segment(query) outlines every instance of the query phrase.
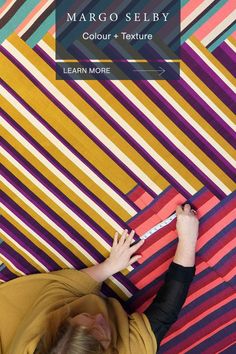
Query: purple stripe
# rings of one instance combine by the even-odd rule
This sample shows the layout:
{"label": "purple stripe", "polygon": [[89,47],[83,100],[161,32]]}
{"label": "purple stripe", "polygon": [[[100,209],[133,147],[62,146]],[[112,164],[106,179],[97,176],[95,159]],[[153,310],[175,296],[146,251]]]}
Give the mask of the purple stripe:
{"label": "purple stripe", "polygon": [[37,259],[45,266],[47,267],[49,271],[52,271],[58,268],[58,266],[56,262],[52,259],[41,249],[34,244],[10,223],[6,220],[7,219],[2,218],[2,226],[6,233],[12,237],[13,239]]}
{"label": "purple stripe", "polygon": [[[135,105],[116,87],[111,83],[106,82],[105,84],[109,89],[110,92],[122,101],[123,105],[150,131],[153,135],[157,137],[160,142],[177,158],[184,163],[184,164],[190,171],[194,171],[195,175],[205,184],[213,191],[213,193],[221,198],[225,196],[223,192],[201,171],[183,154],[178,150],[174,144],[167,140],[165,136],[145,115],[141,114]],[[164,113],[171,118],[174,123],[187,134],[194,142],[195,138],[196,132],[194,128],[185,125],[186,123],[180,114],[174,110],[172,106],[149,84],[146,82],[141,82],[143,83],[136,82],[140,89],[144,91],[153,102],[163,109]]]}
{"label": "purple stripe", "polygon": [[12,248],[5,242],[4,241],[1,245],[1,254],[4,256],[13,264],[20,270],[24,273],[27,274],[37,273],[38,271],[37,269],[33,267],[30,263]]}
{"label": "purple stripe", "polygon": [[63,106],[61,102],[56,99],[33,75],[14,57],[4,48],[2,46],[2,50],[5,56],[7,57],[41,90],[56,106],[69,118],[89,137],[118,165],[131,177],[138,183],[143,187],[143,189],[153,196],[157,194],[152,190],[148,186],[144,184],[143,180],[141,179],[133,173],[132,169],[130,169],[122,162],[107,148],[105,144],[103,144],[99,138],[98,138],[77,119],[67,108]]}
{"label": "purple stripe", "polygon": [[236,75],[236,60],[234,51],[224,42],[220,45],[220,46],[215,49],[212,53],[228,70],[235,78]]}
{"label": "purple stripe", "polygon": [[[193,90],[183,79],[178,81],[172,81],[171,84],[186,100],[216,131],[228,141],[231,145],[234,144],[234,133],[228,124],[224,122],[222,118]],[[208,149],[204,150],[207,154]],[[203,146],[201,142],[199,146]],[[235,145],[236,147],[236,142]]]}
{"label": "purple stripe", "polygon": [[[41,236],[45,240],[56,250],[63,256],[72,263],[73,266],[77,269],[81,269],[85,267],[84,263],[78,259],[75,255],[66,248],[45,229],[40,225],[18,206],[4,193],[3,194],[2,202],[16,215],[25,223]],[[3,227],[6,231],[8,233],[20,244],[49,268],[50,272],[51,271],[59,269],[58,265],[44,253],[43,258],[39,256],[37,250],[42,253],[43,251],[39,249],[36,245],[32,244],[27,238],[16,229],[6,220],[5,226],[3,222]],[[114,276],[117,280],[121,282],[126,289],[133,293],[137,290],[135,286],[121,273],[114,274]],[[111,294],[115,295],[114,291],[107,286],[107,291]],[[44,258],[48,258],[51,265],[45,264]],[[64,255],[65,253],[69,254],[70,258]],[[54,238],[56,242],[50,241]],[[42,232],[39,232],[40,228]],[[34,251],[32,247],[36,249]]]}
{"label": "purple stripe", "polygon": [[[147,81],[141,80],[143,81],[136,81],[136,85],[140,87],[143,91],[147,92],[151,92],[150,98],[156,103],[154,99],[154,97],[158,95],[162,102],[161,105],[158,101],[158,106],[160,107],[164,106],[164,111],[166,105],[168,108],[167,116],[170,116],[173,121],[173,118],[177,116],[184,122],[184,126],[182,128],[183,131],[186,131],[186,126],[185,125],[186,123],[179,113],[164,99],[162,97]],[[209,179],[203,172],[198,169],[196,170],[197,166],[191,165],[194,166],[190,168],[191,164],[191,160],[186,160],[186,167],[187,167],[191,170],[191,169],[195,169],[198,176],[203,176],[199,178],[205,185],[206,183],[213,192],[213,194],[216,194],[220,199],[224,197],[225,195],[222,190]],[[195,140],[196,130],[189,126],[189,131],[192,132],[189,136],[193,141]],[[175,150],[174,154],[176,157],[179,153],[175,146]],[[178,124],[174,123],[178,126],[179,126],[179,122],[176,123]],[[123,96],[123,100],[125,98],[124,94]]]}
{"label": "purple stripe", "polygon": [[56,160],[39,144],[27,133],[5,112],[3,112],[3,116],[5,120],[19,132],[29,143],[33,145],[35,149],[39,151],[46,159],[52,163],[55,168],[56,168],[65,176],[77,187],[82,191],[86,194],[85,195],[95,202],[104,211],[124,229],[126,228],[126,226],[125,222],[121,219],[108,207],[96,196],[91,192],[69,172]]}
{"label": "purple stripe", "polygon": [[233,111],[234,105],[234,100],[235,96],[233,92],[205,62],[185,43],[182,47],[182,59],[200,79],[219,97],[222,102],[224,102],[227,107]]}
{"label": "purple stripe", "polygon": [[[233,179],[234,177],[234,170],[232,166],[228,161],[223,158],[223,156],[196,131],[194,142],[202,151],[204,146],[204,152],[226,173]],[[190,171],[195,170],[198,174],[198,170],[196,167],[186,155],[184,155],[179,149],[177,153],[177,147],[172,143],[170,141],[160,130],[156,129],[154,133],[153,131],[153,135],[158,136],[158,140],[170,151],[171,151],[174,156],[179,156],[177,157],[186,167],[187,165]],[[137,109],[137,111],[140,117],[140,122],[143,122],[144,120],[148,121],[142,112]],[[106,82],[105,81],[103,85],[107,87],[111,92],[111,87],[115,85],[112,84],[114,83]],[[145,89],[144,84],[139,83],[141,90]],[[174,82],[177,83],[177,81]]]}
{"label": "purple stripe", "polygon": [[2,80],[2,85],[3,85],[7,91],[9,91],[15,98],[17,100],[50,132],[51,133],[65,146],[79,159],[92,171],[111,188],[117,194],[128,204],[137,211],[141,209],[134,203],[123,193],[110,181],[98,170],[87,160],[71,145],[54,129],[35,111],[9,86]]}
{"label": "purple stripe", "polygon": [[[132,146],[133,146],[138,153],[145,158],[145,160],[159,172],[166,180],[183,194],[188,196],[188,192],[184,188],[184,187],[177,182],[160,164],[158,164],[156,160],[139,144],[137,142],[132,136],[128,134],[128,132],[117,123],[115,119],[112,118],[104,109],[100,107],[98,103],[89,96],[83,89],[78,86],[73,82],[70,82],[70,84],[79,95],[85,99],[90,105],[92,107],[98,112],[109,125],[113,127],[115,131],[116,131]],[[106,82],[103,82],[103,84],[106,88]]]}
{"label": "purple stripe", "polygon": [[2,144],[5,150],[10,154],[32,175],[41,183],[63,203],[78,216],[84,221],[92,228],[101,235],[106,242],[111,245],[112,241],[111,237],[94,221],[73,202],[56,187],[49,181],[36,169],[24,158],[19,154],[3,139]]}
{"label": "purple stripe", "polygon": [[[184,195],[189,197],[189,193],[169,174],[167,173],[165,169],[154,160],[151,155],[148,154],[146,150],[141,147],[124,129],[120,127],[118,123],[103,109],[81,88],[72,81],[68,81],[68,84],[87,102],[113,127],[121,136],[126,138],[130,145],[135,147],[135,149],[139,152],[141,156],[144,156],[147,161],[153,166],[173,185]],[[105,81],[103,81],[103,85],[106,85]],[[45,54],[44,57],[45,60]]]}
{"label": "purple stripe", "polygon": [[17,275],[13,273],[6,267],[0,271],[0,279],[4,281],[5,282],[15,279],[17,276]]}
{"label": "purple stripe", "polygon": [[2,169],[2,175],[29,200],[35,205],[46,215],[75,241],[79,244],[91,255],[98,261],[101,261],[101,254],[84,238],[64,220],[60,216],[55,213],[41,200],[36,196],[25,186],[9,171],[3,166]]}
{"label": "purple stripe", "polygon": [[[44,240],[54,249],[61,255],[71,263],[75,268],[79,268],[84,267],[84,263],[81,261],[65,246],[55,237],[50,233],[43,227],[34,219],[22,209],[3,192],[2,193],[2,197],[3,195],[2,201],[6,206],[9,209],[29,227],[35,232]],[[49,257],[47,254],[44,256]]]}

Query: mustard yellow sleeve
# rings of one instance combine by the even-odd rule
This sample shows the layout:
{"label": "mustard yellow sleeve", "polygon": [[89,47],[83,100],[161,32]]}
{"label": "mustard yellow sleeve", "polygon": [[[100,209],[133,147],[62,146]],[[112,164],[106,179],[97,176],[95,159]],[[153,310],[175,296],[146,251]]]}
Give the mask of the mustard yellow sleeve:
{"label": "mustard yellow sleeve", "polygon": [[149,322],[147,318],[143,315],[139,313],[134,313],[131,315],[129,315],[130,342],[130,353],[133,354],[138,354],[136,353],[145,354],[156,354],[157,348],[157,344],[156,339]]}
{"label": "mustard yellow sleeve", "polygon": [[86,295],[92,293],[98,294],[101,288],[102,283],[97,281],[91,277],[85,272],[79,270],[69,269],[62,269],[64,270],[55,271],[48,273],[48,276],[55,280],[56,281],[57,281],[62,284],[61,285],[66,287],[66,289],[71,291],[73,295],[78,296]]}

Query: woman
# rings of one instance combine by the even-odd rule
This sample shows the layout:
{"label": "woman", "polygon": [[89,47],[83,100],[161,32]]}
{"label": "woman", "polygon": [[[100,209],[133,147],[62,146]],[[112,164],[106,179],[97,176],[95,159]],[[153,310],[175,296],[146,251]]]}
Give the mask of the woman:
{"label": "woman", "polygon": [[79,271],[69,269],[43,274],[29,275],[15,279],[0,286],[1,312],[0,316],[1,354],[96,354],[100,353],[139,354],[153,354],[157,352],[161,341],[172,324],[176,321],[187,296],[188,290],[195,273],[195,252],[198,233],[198,220],[190,205],[186,204],[183,208],[179,205],[176,210],[177,216],[177,222],[178,244],[174,258],[165,276],[165,281],[153,302],[143,314],[137,313],[127,315],[118,300],[102,296],[99,292],[102,282],[112,275],[126,268],[141,257],[135,254],[143,243],[143,240],[132,246],[134,231],[129,234],[126,229],[119,239],[116,232],[110,256],[102,263]]}

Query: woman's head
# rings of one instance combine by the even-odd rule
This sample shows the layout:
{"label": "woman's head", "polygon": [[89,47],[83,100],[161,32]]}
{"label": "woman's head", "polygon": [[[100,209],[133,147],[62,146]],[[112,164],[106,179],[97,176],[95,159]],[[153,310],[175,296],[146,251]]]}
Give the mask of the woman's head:
{"label": "woman's head", "polygon": [[[101,314],[93,315],[87,313],[83,313],[72,317],[67,317],[58,327],[55,320],[54,326],[52,322],[51,322],[40,341],[34,354],[99,354],[103,354],[109,346],[111,341],[111,332],[109,324]],[[50,321],[54,321],[52,317]]]}

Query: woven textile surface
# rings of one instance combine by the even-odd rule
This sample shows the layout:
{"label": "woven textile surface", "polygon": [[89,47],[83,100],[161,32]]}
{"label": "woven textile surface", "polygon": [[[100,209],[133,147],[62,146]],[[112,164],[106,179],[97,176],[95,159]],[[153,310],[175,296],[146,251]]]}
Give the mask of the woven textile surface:
{"label": "woven textile surface", "polygon": [[[159,352],[167,354],[192,353],[233,353],[235,342],[233,331],[235,312],[235,271],[233,267],[235,224],[235,187],[234,134],[235,104],[234,89],[236,36],[235,32],[235,0],[183,0],[181,4],[181,73],[179,81],[56,81],[55,75],[55,5],[53,0],[0,1],[3,27],[0,34],[1,52],[2,161],[1,194],[2,203],[0,259],[0,281],[5,282],[22,275],[68,268],[78,269],[103,261],[109,254],[115,230],[136,229],[136,238],[174,212],[176,205],[189,201],[197,209],[200,220],[200,233],[197,246],[196,273],[187,298],[178,319],[164,338]],[[103,294],[118,298],[129,312],[144,310],[150,303],[163,282],[165,272],[173,258],[177,244],[177,238],[174,221],[145,241],[141,249],[142,259],[105,282],[102,288]]]}

